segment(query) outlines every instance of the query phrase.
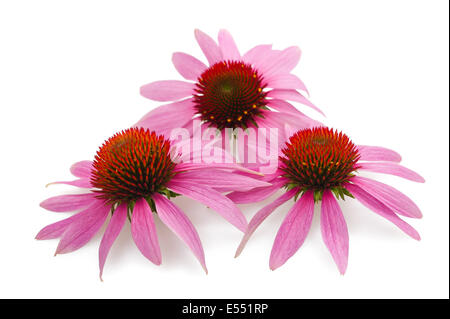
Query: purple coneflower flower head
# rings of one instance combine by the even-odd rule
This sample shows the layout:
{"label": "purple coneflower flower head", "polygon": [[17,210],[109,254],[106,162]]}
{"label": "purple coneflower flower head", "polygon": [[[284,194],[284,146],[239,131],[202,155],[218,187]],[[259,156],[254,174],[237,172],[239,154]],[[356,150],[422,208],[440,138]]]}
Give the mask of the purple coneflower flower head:
{"label": "purple coneflower flower head", "polygon": [[247,221],[239,209],[233,202],[214,188],[220,188],[227,191],[234,189],[246,190],[268,184],[251,178],[233,173],[237,170],[246,170],[234,164],[220,164],[188,163],[179,161],[183,156],[189,158],[192,154],[180,154],[173,143],[163,136],[142,128],[131,128],[116,134],[105,142],[98,151],[93,161],[76,162],[71,168],[71,173],[79,178],[69,182],[56,182],[88,189],[87,193],[56,196],[42,202],[41,207],[54,212],[65,212],[80,211],[70,217],[45,227],[37,234],[36,239],[47,239],[60,238],[55,254],[69,253],[82,247],[98,232],[109,216],[111,216],[100,244],[99,253],[100,279],[110,249],[127,219],[131,222],[131,231],[134,242],[143,255],[156,265],[161,264],[161,254],[154,222],[154,216],[158,216],[191,250],[206,272],[205,256],[198,233],[186,215],[169,199],[179,195],[184,195],[208,206],[240,230],[246,231]]}
{"label": "purple coneflower flower head", "polygon": [[421,218],[422,214],[416,204],[407,196],[390,186],[366,177],[359,176],[359,173],[365,171],[395,175],[416,182],[425,182],[422,177],[409,169],[398,164],[401,159],[399,154],[386,148],[370,146],[357,146],[344,134],[325,127],[319,127],[295,132],[284,145],[279,158],[278,170],[274,174],[265,176],[264,180],[271,182],[273,186],[257,188],[249,192],[233,192],[228,195],[235,203],[249,203],[263,200],[282,188],[286,190],[284,194],[257,212],[250,222],[246,232],[236,252],[236,257],[240,254],[250,237],[260,224],[278,207],[293,197],[295,202],[282,223],[275,238],[270,257],[270,268],[273,270],[283,265],[302,245],[310,229],[313,218],[315,203],[321,203],[320,221],[322,238],[342,274],[346,272],[349,247],[349,237],[345,220],[337,200],[349,197],[354,198],[374,212],[390,221],[408,235],[419,241],[420,237],[416,230],[399,217],[399,215],[411,218]]}
{"label": "purple coneflower flower head", "polygon": [[305,128],[319,125],[320,123],[309,118],[287,101],[298,102],[322,112],[303,95],[307,90],[303,82],[291,72],[300,60],[301,50],[296,45],[283,50],[273,50],[271,45],[258,45],[242,55],[229,32],[223,29],[219,32],[217,44],[211,37],[199,30],[195,30],[195,37],[208,62],[208,66],[191,55],[179,52],[173,54],[172,60],[176,69],[187,81],[172,80],[152,82],[141,87],[141,93],[144,97],[157,101],[176,101],[172,103],[160,106],[143,117],[136,126],[149,127],[167,135],[172,127],[191,128],[193,119],[199,119],[207,126],[221,130],[225,128],[240,128],[245,129],[250,127],[277,128],[284,133],[284,124],[288,123],[297,129]]}

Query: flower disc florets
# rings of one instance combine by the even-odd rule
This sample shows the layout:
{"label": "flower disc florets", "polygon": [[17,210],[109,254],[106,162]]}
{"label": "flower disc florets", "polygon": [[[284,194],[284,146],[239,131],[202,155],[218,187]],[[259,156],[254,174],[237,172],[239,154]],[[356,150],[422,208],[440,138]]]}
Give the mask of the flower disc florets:
{"label": "flower disc florets", "polygon": [[314,195],[316,201],[322,198],[323,191],[327,189],[331,190],[344,199],[344,195],[352,196],[342,185],[348,182],[358,168],[357,162],[360,156],[356,147],[345,134],[341,133],[326,127],[319,127],[317,128],[301,130],[291,136],[285,147],[282,151],[283,155],[279,157],[281,162],[280,168],[284,173],[289,182],[286,186],[289,188],[297,187],[303,192],[310,190],[314,191]]}
{"label": "flower disc florets", "polygon": [[154,132],[140,128],[130,128],[114,135],[114,136],[105,141],[98,151],[93,164],[93,170],[91,180],[92,185],[96,188],[95,192],[99,193],[98,197],[102,198],[111,203],[124,202],[129,202],[142,197],[147,198],[152,194],[156,192],[163,193],[167,192],[166,185],[169,180],[174,176],[173,170],[176,164],[171,160],[170,153],[170,142],[162,136],[159,136]]}
{"label": "flower disc florets", "polygon": [[201,74],[196,85],[196,94],[194,95],[195,107],[202,120],[219,129],[228,127],[235,128],[246,128],[251,124],[256,126],[255,116],[262,116],[261,110],[266,107],[265,92],[263,92],[264,86],[261,77],[256,70],[249,65],[238,61],[223,61],[213,65]]}

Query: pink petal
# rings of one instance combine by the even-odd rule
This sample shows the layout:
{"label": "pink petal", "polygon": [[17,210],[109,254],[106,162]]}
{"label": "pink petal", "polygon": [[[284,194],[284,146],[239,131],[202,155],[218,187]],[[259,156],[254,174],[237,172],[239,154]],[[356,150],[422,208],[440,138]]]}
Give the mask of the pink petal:
{"label": "pink petal", "polygon": [[296,116],[304,117],[306,116],[291,104],[283,100],[277,99],[269,99],[266,105],[275,110]]}
{"label": "pink petal", "polygon": [[84,188],[92,188],[92,183],[91,185],[90,179],[85,178],[81,178],[73,181],[58,181],[47,184],[46,187],[56,184],[63,184],[77,187]]}
{"label": "pink petal", "polygon": [[322,237],[325,244],[329,250],[334,260],[338,267],[341,274],[344,274],[346,270],[348,261],[349,237],[346,223],[340,207],[330,190],[326,190],[323,195],[321,209],[321,216],[320,220]]}
{"label": "pink petal", "polygon": [[264,76],[269,77],[272,75],[284,73],[290,73],[298,63],[300,59],[301,55],[301,50],[296,46],[292,46],[280,52],[277,57],[271,65],[267,67]]}
{"label": "pink petal", "polygon": [[365,206],[369,208],[369,209],[390,221],[400,228],[400,229],[413,238],[420,241],[420,236],[416,230],[397,216],[392,210],[370,194],[368,193],[359,186],[348,183],[344,186],[353,196]]}
{"label": "pink petal", "polygon": [[255,47],[254,47],[244,54],[242,58],[244,62],[251,64],[257,68],[261,63],[265,59],[266,59],[268,54],[270,54],[272,46],[273,45],[259,45]]}
{"label": "pink petal", "polygon": [[194,108],[193,99],[189,98],[184,100],[160,106],[149,112],[134,125],[136,127],[140,127],[147,128],[165,136],[169,136],[173,128],[180,128],[186,125],[190,121],[191,121],[196,112]]}
{"label": "pink petal", "polygon": [[40,206],[45,209],[56,212],[68,212],[77,210],[88,206],[95,202],[95,194],[91,193],[87,193],[84,194],[63,195],[52,197],[40,203]]}
{"label": "pink petal", "polygon": [[113,213],[109,223],[102,238],[99,249],[99,258],[100,278],[102,281],[102,275],[104,266],[109,252],[111,247],[122,229],[124,225],[127,215],[127,204],[123,203],[117,207],[117,208]]}
{"label": "pink petal", "polygon": [[193,182],[182,181],[173,179],[168,183],[167,187],[175,192],[186,196],[202,203],[219,213],[224,218],[239,229],[244,232],[247,226],[247,222],[244,216],[237,206],[228,198],[217,191],[205,186],[199,186],[200,184]]}
{"label": "pink petal", "polygon": [[152,197],[155,203],[158,215],[165,225],[175,233],[180,239],[184,241],[194,254],[207,274],[207,271],[203,248],[197,232],[191,222],[181,210],[173,203],[158,193],[155,193]]}
{"label": "pink petal", "polygon": [[237,164],[219,163],[180,163],[182,164],[178,164],[174,169],[174,172],[179,172],[197,170],[202,170],[215,168],[226,169],[235,170],[249,173],[259,175],[264,175],[262,174],[254,171]]}
{"label": "pink petal", "polygon": [[185,53],[179,52],[175,52],[172,57],[172,61],[174,65],[177,70],[185,79],[190,80],[196,81],[198,78],[207,68],[205,64],[194,57]]}
{"label": "pink petal", "polygon": [[201,31],[197,29],[195,31],[195,36],[198,43],[200,47],[208,61],[210,65],[212,65],[222,60],[222,55],[221,51],[219,47],[213,39],[209,36]]}
{"label": "pink petal", "polygon": [[290,89],[294,90],[299,89],[308,92],[306,87],[302,81],[296,76],[292,74],[276,74],[265,79],[268,87],[276,89]]}
{"label": "pink petal", "polygon": [[258,202],[263,200],[269,197],[275,193],[285,184],[285,180],[273,182],[271,186],[265,187],[259,187],[246,192],[242,192],[236,191],[231,193],[226,196],[237,204],[245,204]]}
{"label": "pink petal", "polygon": [[381,173],[389,174],[397,176],[413,181],[422,183],[425,182],[424,178],[418,174],[411,170],[395,163],[387,162],[382,162],[378,163],[358,163],[359,167],[359,170],[364,170]]}
{"label": "pink petal", "polygon": [[74,176],[81,178],[90,178],[92,167],[92,161],[89,161],[85,161],[76,162],[71,166],[70,171]]}
{"label": "pink petal", "polygon": [[222,58],[225,60],[238,61],[241,57],[238,49],[230,33],[226,30],[220,30],[219,33],[218,37],[219,47],[221,50],[222,54]]}
{"label": "pink petal", "polygon": [[68,253],[77,250],[86,244],[98,231],[104,223],[107,217],[111,207],[104,204],[103,202],[97,201],[98,202],[86,209],[80,217],[73,221],[63,234],[54,255]]}
{"label": "pink petal", "polygon": [[420,210],[414,202],[408,197],[399,191],[392,187],[383,183],[367,178],[356,176],[351,179],[352,183],[360,187],[368,193],[376,198],[395,212],[401,215],[412,218],[421,218],[422,214]]}
{"label": "pink petal", "polygon": [[296,90],[288,89],[274,89],[269,91],[268,90],[267,96],[276,99],[286,100],[298,102],[310,107],[325,116],[325,114],[317,107],[313,104],[306,98],[298,92]]}
{"label": "pink petal", "polygon": [[251,236],[263,221],[277,208],[289,200],[295,195],[297,191],[296,189],[292,189],[281,196],[271,203],[259,210],[250,221],[246,231],[235,254],[235,258],[239,256],[247,243]]}
{"label": "pink petal", "polygon": [[392,150],[385,148],[376,146],[372,146],[358,145],[358,151],[361,156],[359,160],[366,161],[384,161],[401,162],[401,156],[396,152]]}
{"label": "pink petal", "polygon": [[302,195],[302,196],[289,211],[284,220],[276,236],[272,249],[270,259],[270,267],[273,271],[283,265],[302,245],[310,229],[314,212],[314,201],[312,192],[308,191]]}
{"label": "pink petal", "polygon": [[[84,218],[85,215],[90,213],[90,210],[84,210],[70,217],[49,225],[45,227],[37,234],[35,238],[39,240],[53,239],[60,237],[73,222],[81,218]],[[98,201],[94,199],[91,205],[95,205]]]}
{"label": "pink petal", "polygon": [[211,170],[206,170],[185,172],[181,174],[178,174],[171,180],[176,181],[184,181],[201,184],[199,185],[215,188],[225,188],[231,190],[239,190],[252,188],[259,187],[267,187],[272,185],[268,183],[246,176],[234,173],[227,171],[215,169],[209,169]]}
{"label": "pink petal", "polygon": [[152,100],[159,101],[174,101],[190,96],[194,93],[195,84],[187,82],[175,80],[165,80],[163,81],[158,81],[147,84],[142,86],[140,90],[140,94],[145,97]]}
{"label": "pink petal", "polygon": [[132,237],[136,245],[143,255],[156,265],[161,265],[161,253],[156,230],[153,217],[153,213],[145,199],[139,199],[134,206],[131,224]]}

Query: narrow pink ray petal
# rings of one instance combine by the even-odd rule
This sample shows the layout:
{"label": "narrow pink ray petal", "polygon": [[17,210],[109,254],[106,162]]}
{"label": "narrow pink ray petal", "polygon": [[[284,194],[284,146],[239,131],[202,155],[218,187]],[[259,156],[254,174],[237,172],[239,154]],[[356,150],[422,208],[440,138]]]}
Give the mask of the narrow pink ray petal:
{"label": "narrow pink ray petal", "polygon": [[175,80],[165,80],[163,81],[158,81],[154,82],[144,85],[140,88],[140,94],[145,97],[152,100],[159,101],[174,101],[190,96],[194,93],[195,84],[193,83]]}
{"label": "narrow pink ray petal", "polygon": [[99,275],[101,280],[102,280],[103,269],[109,252],[114,242],[120,233],[124,225],[127,215],[127,204],[123,203],[124,204],[119,205],[112,215],[112,216],[103,236],[99,248],[99,267],[100,271]]}
{"label": "narrow pink ray petal", "polygon": [[246,219],[240,210],[231,200],[212,188],[204,186],[199,186],[200,184],[193,182],[181,181],[172,179],[167,185],[167,187],[175,192],[186,196],[204,204],[221,215],[225,219],[240,230],[245,232],[247,225],[247,221]]}
{"label": "narrow pink ray petal", "polygon": [[285,180],[281,180],[277,181],[273,181],[271,186],[265,187],[261,187],[255,188],[250,191],[244,192],[235,191],[228,194],[227,197],[237,204],[245,204],[258,202],[266,199],[277,192],[285,183]]}
{"label": "narrow pink ray petal", "polygon": [[386,184],[367,178],[356,176],[351,178],[351,182],[360,187],[368,193],[376,198],[384,204],[390,208],[396,213],[407,217],[414,218],[421,218],[422,214],[420,210],[416,204],[408,197],[399,191],[392,187]]}
{"label": "narrow pink ray petal", "polygon": [[242,56],[243,61],[252,65],[257,68],[261,63],[267,56],[271,51],[272,45],[258,45],[251,49]]}
{"label": "narrow pink ray petal", "polygon": [[182,127],[191,121],[196,112],[194,108],[193,99],[189,98],[184,100],[168,104],[162,105],[149,112],[134,125],[134,127],[141,127],[153,130],[159,134],[162,134],[169,137],[172,129]]}
{"label": "narrow pink ray petal", "polygon": [[397,176],[413,181],[423,183],[425,182],[424,178],[415,172],[403,166],[390,162],[381,162],[377,163],[358,163],[359,170],[363,170],[380,173],[389,174]]}
{"label": "narrow pink ray petal", "polygon": [[293,101],[301,103],[315,110],[325,116],[325,114],[316,106],[312,103],[305,97],[295,90],[289,89],[274,89],[269,91],[268,90],[267,97],[271,97],[275,99],[279,99]]}
{"label": "narrow pink ray petal", "polygon": [[221,50],[222,54],[222,58],[225,60],[237,61],[241,59],[241,57],[238,49],[230,33],[226,30],[223,29],[219,31],[218,38],[219,47]]}
{"label": "narrow pink ray petal", "polygon": [[267,100],[267,106],[276,110],[282,112],[296,116],[305,117],[306,115],[300,111],[291,104],[283,100],[279,99],[269,99],[271,100]]}
{"label": "narrow pink ray petal", "polygon": [[185,172],[182,174],[178,174],[174,176],[173,181],[185,181],[199,184],[205,186],[215,188],[226,188],[232,190],[239,190],[258,187],[267,187],[272,185],[269,183],[246,176],[234,173],[227,171],[215,169],[211,169],[209,170],[195,171]]}
{"label": "narrow pink ray petal", "polygon": [[222,54],[220,48],[212,38],[203,32],[197,29],[195,31],[195,37],[200,47],[208,61],[210,65],[212,65],[222,60]]}
{"label": "narrow pink ray petal", "polygon": [[296,46],[292,46],[280,52],[278,56],[271,65],[267,67],[266,72],[263,74],[267,77],[269,77],[276,74],[289,73],[293,70],[298,63],[300,59],[301,55],[301,50]]}
{"label": "narrow pink ray petal", "polygon": [[420,236],[418,232],[411,226],[396,215],[392,210],[370,194],[368,193],[359,186],[348,183],[344,186],[353,196],[365,206],[374,212],[385,218],[390,221],[411,237],[417,240],[420,240]]}
{"label": "narrow pink ray petal", "polygon": [[188,54],[180,52],[175,52],[172,56],[172,61],[174,65],[177,70],[185,79],[189,80],[196,81],[201,74],[208,68],[204,63],[192,56]]}
{"label": "narrow pink ray petal", "polygon": [[375,146],[358,145],[357,147],[360,155],[361,155],[360,160],[365,161],[385,161],[400,162],[402,158],[398,153],[392,150],[386,148]]}
{"label": "narrow pink ray petal", "polygon": [[269,88],[280,89],[289,89],[294,90],[299,89],[308,93],[309,94],[307,89],[303,82],[296,76],[292,74],[288,74],[282,73],[284,74],[276,74],[272,76],[268,77],[264,80]]}
{"label": "narrow pink ray petal", "polygon": [[313,194],[311,191],[307,191],[294,205],[289,211],[284,220],[277,234],[272,248],[269,265],[271,270],[275,270],[284,264],[302,245],[310,229],[314,212],[314,203]]}
{"label": "narrow pink ray petal", "polygon": [[199,261],[206,273],[208,273],[206,266],[203,248],[197,232],[192,224],[185,214],[173,203],[158,193],[155,193],[152,197],[154,201],[158,215],[164,224],[176,234],[191,250]]}
{"label": "narrow pink ray petal", "polygon": [[162,260],[161,253],[156,228],[154,223],[153,214],[146,200],[144,199],[139,199],[134,206],[131,224],[132,237],[136,245],[143,255],[156,265],[160,265]]}
{"label": "narrow pink ray petal", "polygon": [[237,249],[235,254],[235,258],[239,256],[242,252],[251,236],[256,230],[263,221],[277,208],[292,198],[298,190],[292,189],[281,196],[271,203],[261,209],[255,214],[251,220],[243,237],[238,248]]}
{"label": "narrow pink ray petal", "polygon": [[264,53],[259,55],[257,60],[255,60],[255,66],[261,75],[265,78],[266,73],[272,64],[273,65],[279,58],[280,53],[281,55],[281,50],[274,50],[272,49],[265,52]]}
{"label": "narrow pink ray petal", "polygon": [[[84,218],[85,215],[90,213],[90,210],[85,210],[73,215],[70,217],[49,225],[40,230],[40,232],[36,235],[35,239],[41,240],[52,239],[60,237],[72,223],[81,218]],[[92,205],[96,204],[97,200],[93,199],[91,206]]]}
{"label": "narrow pink ray petal", "polygon": [[322,237],[325,244],[329,250],[341,274],[344,274],[347,268],[348,261],[349,239],[348,231],[346,223],[340,207],[330,190],[326,190],[323,195],[321,207],[321,215],[320,220]]}
{"label": "narrow pink ray petal", "polygon": [[68,212],[77,210],[88,206],[95,202],[95,194],[91,193],[87,193],[85,194],[61,195],[49,198],[40,203],[40,206],[45,209],[55,212]]}
{"label": "narrow pink ray petal", "polygon": [[92,161],[90,161],[84,160],[86,161],[82,161],[74,163],[70,168],[70,172],[75,176],[81,178],[90,178],[92,167]]}
{"label": "narrow pink ray petal", "polygon": [[[260,122],[265,122],[271,127],[278,127],[282,129],[284,133],[285,124],[289,124],[298,130],[308,128],[324,126],[321,122],[312,119],[305,115],[305,116],[289,114],[284,112],[264,112],[265,119]],[[273,125],[267,121],[271,121],[276,123],[279,125],[271,126],[269,125]],[[281,131],[277,132],[281,135]]]}
{"label": "narrow pink ray petal", "polygon": [[77,250],[86,244],[98,231],[104,223],[111,208],[109,205],[105,205],[102,201],[97,201],[96,203],[87,208],[79,218],[73,221],[63,234],[54,255],[68,253]]}
{"label": "narrow pink ray petal", "polygon": [[46,187],[56,184],[63,184],[77,187],[84,188],[92,188],[92,185],[89,179],[87,178],[82,178],[72,181],[58,181],[47,184]]}

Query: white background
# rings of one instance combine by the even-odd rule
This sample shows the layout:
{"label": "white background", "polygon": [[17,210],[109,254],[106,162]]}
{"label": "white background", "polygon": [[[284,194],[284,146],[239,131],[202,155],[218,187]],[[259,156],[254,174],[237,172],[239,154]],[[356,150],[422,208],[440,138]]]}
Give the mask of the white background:
{"label": "white background", "polygon": [[[110,298],[448,298],[449,248],[449,189],[448,12],[448,1],[209,1],[2,1],[0,5],[0,101],[1,141],[0,298]],[[397,150],[403,157],[403,164],[423,175],[428,182],[419,184],[380,174],[377,178],[396,187],[414,199],[424,214],[423,220],[408,220],[421,234],[422,242],[412,240],[391,224],[353,200],[341,203],[350,231],[350,251],[348,272],[341,277],[322,241],[317,216],[304,246],[281,269],[270,271],[268,265],[270,249],[277,230],[291,203],[284,205],[261,226],[238,259],[232,257],[242,235],[215,213],[188,199],[175,199],[196,226],[204,245],[209,273],[205,275],[190,251],[159,220],[157,224],[164,264],[157,268],[141,255],[131,240],[129,224],[125,227],[112,249],[106,264],[103,283],[98,279],[98,254],[99,234],[87,245],[74,253],[52,257],[58,241],[37,241],[33,238],[41,228],[68,215],[48,212],[38,206],[47,197],[73,191],[69,186],[44,187],[49,181],[71,179],[68,169],[73,162],[93,158],[98,146],[113,133],[131,125],[157,104],[140,96],[138,87],[148,82],[165,79],[181,79],[171,64],[171,52],[184,51],[204,59],[194,39],[194,28],[199,28],[215,37],[220,28],[228,28],[243,53],[254,45],[272,43],[278,50],[291,45],[299,45],[304,55],[295,71],[307,84],[313,102],[325,111],[327,118],[306,110],[309,115],[345,132],[358,144],[380,145]],[[249,218],[267,202],[242,206],[244,214]]]}

